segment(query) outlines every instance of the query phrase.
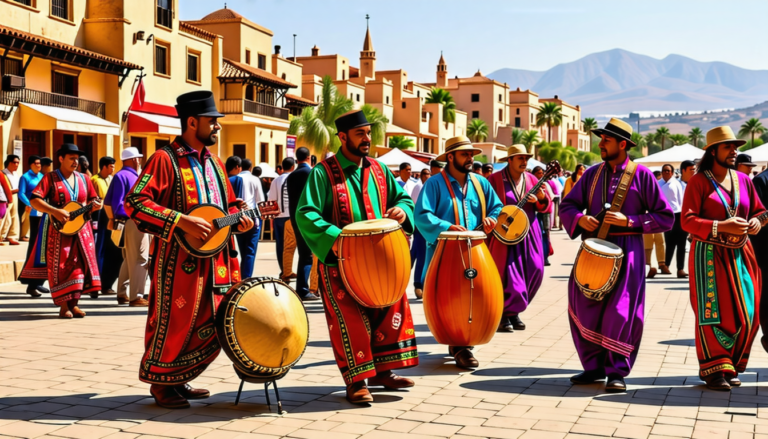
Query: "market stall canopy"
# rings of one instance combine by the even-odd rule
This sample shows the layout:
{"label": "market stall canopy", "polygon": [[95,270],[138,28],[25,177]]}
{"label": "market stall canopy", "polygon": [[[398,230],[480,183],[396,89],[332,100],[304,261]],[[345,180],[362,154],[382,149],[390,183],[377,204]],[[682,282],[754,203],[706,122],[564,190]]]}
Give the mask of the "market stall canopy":
{"label": "market stall canopy", "polygon": [[258,164],[257,166],[261,168],[262,171],[261,178],[277,178],[278,176],[277,172],[267,163],[261,162],[263,163]]}
{"label": "market stall canopy", "polygon": [[420,172],[424,169],[428,169],[428,165],[406,154],[398,149],[391,149],[390,151],[378,157],[377,160],[391,169],[395,170],[399,169],[400,164],[408,162],[411,166],[411,172]]}
{"label": "market stall canopy", "polygon": [[179,118],[164,115],[147,113],[136,111],[130,111],[128,118],[128,133],[155,133],[173,135],[181,135],[181,127]]}
{"label": "market stall canopy", "polygon": [[120,133],[120,125],[108,121],[86,112],[72,109],[25,103],[20,103],[21,117],[21,128],[47,131],[54,130],[60,130],[84,133],[102,134],[118,136]]}
{"label": "market stall canopy", "polygon": [[635,162],[640,163],[649,168],[653,167],[662,166],[665,164],[672,164],[676,169],[680,167],[681,162],[688,160],[693,161],[702,157],[704,153],[704,150],[689,144],[683,144],[659,152],[636,160]]}
{"label": "market stall canopy", "polygon": [[[543,163],[535,159],[531,158],[528,160],[527,169],[531,170],[538,166],[542,167],[542,169],[546,170],[546,165]],[[502,169],[506,167],[507,163],[505,162],[503,163],[494,163],[494,172]]]}
{"label": "market stall canopy", "polygon": [[751,156],[753,163],[763,163],[768,162],[768,144],[762,145],[752,149],[743,152]]}

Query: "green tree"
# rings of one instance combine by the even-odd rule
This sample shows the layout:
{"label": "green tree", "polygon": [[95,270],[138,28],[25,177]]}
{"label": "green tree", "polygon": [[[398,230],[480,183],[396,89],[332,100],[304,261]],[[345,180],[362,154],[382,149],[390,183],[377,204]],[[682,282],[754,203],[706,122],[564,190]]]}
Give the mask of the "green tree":
{"label": "green tree", "polygon": [[323,157],[328,151],[337,152],[341,143],[336,135],[335,121],[339,116],[353,109],[353,102],[339,93],[330,76],[325,76],[322,81],[321,97],[317,107],[306,107],[300,116],[292,118],[287,134],[296,135],[298,140],[313,150],[316,155]]}
{"label": "green tree", "polygon": [[472,119],[472,120],[467,128],[467,136],[471,138],[476,143],[483,142],[487,139],[488,135],[488,126],[483,120],[479,119]]}
{"label": "green tree", "polygon": [[[563,169],[573,170],[579,162],[579,152],[573,147],[563,147],[561,143],[556,141],[541,144],[539,151],[541,162],[548,163],[553,160],[558,160]],[[583,153],[587,155],[591,153]]]}
{"label": "green tree", "polygon": [[659,127],[655,133],[656,139],[658,142],[661,148],[661,150],[664,150],[666,139],[670,136],[670,132],[668,128],[664,127]]}
{"label": "green tree", "polygon": [[688,136],[681,134],[670,134],[669,138],[675,146],[680,145],[686,144],[689,141]]}
{"label": "green tree", "polygon": [[517,128],[513,128],[511,135],[511,143],[512,145],[517,144],[523,144],[523,138],[525,131],[521,130]]}
{"label": "green tree", "polygon": [[598,128],[598,126],[597,121],[593,118],[585,118],[585,119],[581,121],[584,126],[584,130],[590,138],[591,140],[592,136],[592,131]]}
{"label": "green tree", "polygon": [[551,142],[551,128],[554,126],[561,126],[562,120],[561,107],[553,102],[545,102],[540,108],[536,118],[536,126],[538,127],[547,126],[548,132],[548,142]]}
{"label": "green tree", "polygon": [[403,150],[404,149],[409,149],[415,146],[414,140],[411,138],[407,138],[401,135],[396,136],[389,137],[389,147]]}
{"label": "green tree", "polygon": [[541,142],[542,139],[540,138],[538,130],[528,130],[523,132],[522,139],[522,144],[526,146],[526,150],[530,152],[534,149],[537,149],[534,152],[534,158],[538,157],[538,146]]}
{"label": "green tree", "polygon": [[699,142],[703,140],[704,140],[704,135],[702,131],[699,127],[695,127],[690,130],[688,134],[688,138],[690,142],[694,146],[699,147]]}
{"label": "green tree", "polygon": [[364,104],[361,108],[371,126],[371,142],[374,146],[378,145],[383,146],[384,144],[386,130],[389,119],[381,112],[376,108],[368,104]]}
{"label": "green tree", "polygon": [[582,151],[576,151],[576,158],[578,162],[588,166],[592,165],[601,161],[601,156],[592,152]]}
{"label": "green tree", "polygon": [[755,145],[755,137],[760,135],[766,132],[766,128],[762,124],[759,119],[755,118],[751,118],[742,125],[738,133],[738,136],[743,138],[746,137],[751,137],[751,145]]}
{"label": "green tree", "polygon": [[455,122],[456,106],[451,94],[446,90],[437,87],[433,87],[426,97],[425,102],[428,103],[438,103],[443,105],[443,122],[451,123]]}
{"label": "green tree", "polygon": [[755,148],[764,144],[763,140],[761,138],[757,138],[754,140],[754,144],[751,140],[748,140],[746,144],[740,148],[740,151],[746,151]]}

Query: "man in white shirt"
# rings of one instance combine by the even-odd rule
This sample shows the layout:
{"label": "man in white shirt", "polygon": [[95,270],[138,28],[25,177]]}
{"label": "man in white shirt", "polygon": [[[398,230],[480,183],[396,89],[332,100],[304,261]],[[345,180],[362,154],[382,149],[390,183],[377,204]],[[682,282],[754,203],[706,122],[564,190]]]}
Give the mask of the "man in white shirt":
{"label": "man in white shirt", "polygon": [[690,160],[686,160],[681,163],[680,168],[680,175],[681,173],[680,181],[684,192],[686,188],[689,180],[695,175],[696,171],[696,167],[694,162]]}
{"label": "man in white shirt", "polygon": [[6,241],[11,245],[20,245],[18,240],[19,236],[18,194],[20,176],[16,173],[20,164],[20,158],[16,155],[8,155],[4,163],[4,168],[2,171],[5,175],[10,183],[12,191],[12,199],[7,200],[8,203],[5,217],[0,222],[0,241]]}
{"label": "man in white shirt", "polygon": [[675,221],[671,230],[664,233],[666,248],[665,261],[666,267],[671,267],[672,257],[676,250],[677,252],[676,260],[678,269],[677,278],[686,278],[688,275],[685,270],[685,258],[687,235],[683,230],[681,226],[681,214],[684,190],[680,180],[674,177],[674,167],[670,164],[665,164],[662,168],[662,177],[664,182],[661,186],[661,190],[665,197],[675,216]]}
{"label": "man in white shirt", "polygon": [[[285,281],[289,280],[292,270],[292,266],[284,267],[284,255],[286,250],[292,253],[296,250],[295,237],[293,240],[293,248],[286,248],[286,225],[290,220],[289,202],[288,189],[286,183],[287,178],[294,169],[295,165],[295,160],[289,156],[282,160],[282,167],[283,173],[276,178],[272,183],[268,195],[268,200],[277,202],[281,213],[275,218],[272,221],[276,245],[276,252],[280,273],[279,277]],[[293,277],[297,276],[294,273]]]}
{"label": "man in white shirt", "polygon": [[[263,222],[257,219],[253,228],[244,233],[235,235],[238,242],[238,246],[241,254],[241,278],[246,279],[252,275]],[[241,163],[242,171],[237,175],[242,179],[243,185],[243,201],[247,204],[249,208],[254,208],[259,203],[265,201],[265,198],[260,179],[251,173],[252,163],[251,159],[243,159]]]}
{"label": "man in white shirt", "polygon": [[[412,243],[411,248],[411,267],[417,266],[414,275],[414,286],[416,298],[421,299],[423,295],[423,280],[421,276],[426,255],[426,242],[422,235],[415,229],[411,239]],[[407,194],[409,194],[415,203],[418,199],[423,185],[421,179],[415,180],[411,178],[412,173],[412,169],[410,164],[406,162],[400,165],[400,177],[395,179],[401,186]]]}

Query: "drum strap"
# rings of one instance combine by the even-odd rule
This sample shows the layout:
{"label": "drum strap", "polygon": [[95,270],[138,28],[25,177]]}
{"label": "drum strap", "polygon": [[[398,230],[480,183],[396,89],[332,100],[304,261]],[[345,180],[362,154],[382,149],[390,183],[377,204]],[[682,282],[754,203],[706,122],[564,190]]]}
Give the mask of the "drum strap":
{"label": "drum strap", "polygon": [[[637,164],[630,160],[628,162],[613,198],[610,210],[610,212],[620,212],[626,198],[627,193],[636,173],[637,168]],[[601,225],[599,232],[597,236],[600,239],[605,239],[607,236],[611,225],[604,222]],[[606,174],[605,178],[609,178]]]}
{"label": "drum strap", "polygon": [[[455,218],[455,225],[461,225],[458,203],[454,192],[446,171],[445,170],[441,173],[443,177],[451,197]],[[469,173],[468,177],[472,183],[475,190],[477,192],[481,207],[482,219],[486,218],[486,198],[482,187],[479,181]],[[469,227],[467,223],[465,227]]]}
{"label": "drum strap", "polygon": [[[337,226],[344,226],[354,222],[353,205],[342,168],[335,155],[320,163],[325,167],[330,179],[333,192],[334,212],[334,220]],[[367,219],[377,219],[369,193],[369,178],[372,171],[376,184],[376,190],[380,201],[381,215],[385,214],[388,194],[387,189],[386,175],[381,166],[377,161],[365,158],[362,173],[361,187],[363,198],[363,203]]]}

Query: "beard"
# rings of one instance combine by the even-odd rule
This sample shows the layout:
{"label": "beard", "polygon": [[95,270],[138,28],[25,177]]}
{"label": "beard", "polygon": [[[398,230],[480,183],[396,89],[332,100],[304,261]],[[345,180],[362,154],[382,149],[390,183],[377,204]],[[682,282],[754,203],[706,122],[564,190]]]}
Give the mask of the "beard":
{"label": "beard", "polygon": [[608,162],[614,160],[618,158],[620,154],[620,152],[617,152],[613,154],[609,154],[606,150],[606,155],[603,159],[604,162]]}
{"label": "beard", "polygon": [[455,160],[451,162],[451,165],[456,171],[467,174],[471,172],[472,170],[472,162],[470,161],[463,165],[463,166],[457,163],[456,158],[453,159]]}
{"label": "beard", "polygon": [[210,132],[207,136],[201,135],[199,131],[196,134],[197,139],[207,147],[209,147],[215,145],[217,140],[216,140],[215,136],[217,135],[217,130],[216,132],[215,130]]}
{"label": "beard", "polygon": [[726,162],[728,161],[722,161],[716,156],[715,155],[715,160],[719,165],[723,167],[723,168],[736,170],[737,168],[736,164],[730,164]]}
{"label": "beard", "polygon": [[368,152],[364,152],[359,148],[364,147],[368,147],[370,152],[371,142],[361,141],[359,145],[354,145],[349,137],[346,142],[346,148],[354,155],[360,157],[366,157],[370,154]]}

